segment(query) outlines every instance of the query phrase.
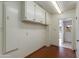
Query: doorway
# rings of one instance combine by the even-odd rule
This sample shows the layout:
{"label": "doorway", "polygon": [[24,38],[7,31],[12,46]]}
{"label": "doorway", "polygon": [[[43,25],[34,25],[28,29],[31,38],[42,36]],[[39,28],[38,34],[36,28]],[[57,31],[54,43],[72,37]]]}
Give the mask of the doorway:
{"label": "doorway", "polygon": [[72,20],[69,18],[65,18],[67,19],[63,19],[59,20],[59,47],[63,47],[72,49]]}

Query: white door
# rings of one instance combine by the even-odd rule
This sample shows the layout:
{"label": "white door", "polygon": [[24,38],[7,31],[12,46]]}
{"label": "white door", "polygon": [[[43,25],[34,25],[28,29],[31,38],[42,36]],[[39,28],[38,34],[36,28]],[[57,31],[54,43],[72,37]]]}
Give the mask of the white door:
{"label": "white door", "polygon": [[18,7],[18,2],[5,2],[5,6],[4,4],[5,8],[5,16],[6,26],[5,24],[6,28],[5,27],[6,34],[5,32],[6,36],[5,45],[6,52],[17,48],[17,42],[18,36],[17,35],[18,31],[17,27],[18,29],[18,22],[17,24],[18,20],[18,13],[19,13],[18,9],[19,5]]}
{"label": "white door", "polygon": [[77,6],[76,13],[77,18],[76,21],[76,55],[79,59],[79,2],[77,2]]}
{"label": "white door", "polygon": [[76,55],[79,59],[79,20],[77,20],[76,23]]}

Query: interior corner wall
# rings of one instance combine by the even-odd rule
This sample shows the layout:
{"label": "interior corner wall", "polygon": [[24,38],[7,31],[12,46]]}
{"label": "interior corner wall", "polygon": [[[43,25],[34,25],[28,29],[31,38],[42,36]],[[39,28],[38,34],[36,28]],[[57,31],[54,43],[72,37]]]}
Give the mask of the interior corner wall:
{"label": "interior corner wall", "polygon": [[[59,44],[59,20],[62,18],[69,18],[69,17],[73,18],[73,22],[76,20],[74,19],[76,15],[74,14],[76,13],[75,9],[73,9],[68,11],[67,11],[61,14],[53,14],[52,17],[51,23],[51,27],[52,31],[51,29],[52,37],[51,35],[52,40],[51,38],[51,44],[58,46]],[[73,27],[73,36],[72,34],[73,38],[73,42],[75,39],[75,31],[74,33],[75,29]],[[73,44],[73,49],[75,49],[75,46]]]}
{"label": "interior corner wall", "polygon": [[47,37],[46,43],[47,41],[46,45],[49,46],[51,45],[51,41],[52,37],[51,39],[52,35],[51,30],[52,32],[51,26],[52,14],[48,13],[48,22],[47,31],[47,35],[46,39]]}

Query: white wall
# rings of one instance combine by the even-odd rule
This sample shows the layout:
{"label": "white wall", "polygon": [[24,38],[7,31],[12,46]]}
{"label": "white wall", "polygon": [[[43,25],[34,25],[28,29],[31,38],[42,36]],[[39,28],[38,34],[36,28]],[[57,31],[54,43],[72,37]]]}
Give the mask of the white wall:
{"label": "white wall", "polygon": [[[17,40],[15,40],[19,42],[17,42],[18,46],[17,44],[18,48],[17,46],[18,50],[15,51],[4,55],[3,56],[1,52],[0,55],[1,53],[0,57],[20,57],[24,57],[37,50],[42,47],[49,42],[47,42],[48,40],[47,41],[48,38],[46,34],[50,33],[46,31],[50,31],[45,28],[47,27],[42,25],[36,24],[31,24],[27,23],[23,22],[25,23],[21,22],[20,13],[20,2],[11,2],[15,4],[15,7],[16,5],[19,12],[17,15],[18,15],[18,19],[16,21],[18,25],[18,29],[17,34],[19,36]],[[1,17],[2,17],[2,13],[1,8],[2,8],[0,4],[0,24],[1,24],[1,20],[3,20]],[[2,42],[1,40],[3,40],[1,37],[2,33],[1,35],[1,29],[0,31],[0,42]],[[1,48],[3,47],[0,47],[0,49]],[[1,1],[0,3],[1,5]],[[0,51],[2,51],[1,49]],[[8,41],[8,43],[9,43],[9,42]],[[0,44],[1,46],[1,43]],[[10,56],[8,56],[8,55],[9,55]]]}
{"label": "white wall", "polygon": [[[74,26],[75,22],[74,22],[75,20],[74,16],[75,17],[76,16],[75,13],[75,9],[74,9],[67,11],[59,15],[60,14],[56,14],[52,15],[51,26],[52,32],[51,30],[52,34],[51,38],[52,38],[51,40],[51,44],[56,45],[58,46],[59,44],[59,33],[58,35],[59,29],[59,20],[65,18],[72,18],[74,23],[73,23],[73,30],[72,28],[73,32],[73,36],[72,34],[73,40],[74,42],[75,38],[75,33],[74,28],[75,24]],[[72,48],[75,49],[75,47]]]}
{"label": "white wall", "polygon": [[51,19],[51,14],[49,13],[47,13],[47,17],[46,15],[48,26],[45,28],[47,28],[46,31],[47,34],[46,39],[46,46],[50,46],[51,45],[50,41],[51,43],[51,35],[52,37],[51,28],[51,22],[50,24],[52,17]]}

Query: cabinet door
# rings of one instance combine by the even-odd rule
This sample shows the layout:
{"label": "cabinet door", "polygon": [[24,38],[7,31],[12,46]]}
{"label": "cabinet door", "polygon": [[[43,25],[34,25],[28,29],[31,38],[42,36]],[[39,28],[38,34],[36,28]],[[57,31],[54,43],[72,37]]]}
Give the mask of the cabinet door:
{"label": "cabinet door", "polygon": [[41,23],[45,23],[45,12],[40,6],[36,5],[35,13],[36,19],[36,21]]}
{"label": "cabinet door", "polygon": [[45,23],[45,10],[41,8],[40,12],[41,10],[41,20],[44,25]]}
{"label": "cabinet door", "polygon": [[46,24],[49,24],[50,18],[50,14],[49,16],[48,12],[46,12],[46,22],[45,20]]}
{"label": "cabinet door", "polygon": [[34,19],[34,15],[35,11],[34,13],[35,7],[34,8],[35,4],[35,3],[31,1],[32,2],[28,1],[30,2],[25,2],[25,17],[28,21],[29,20],[33,21]]}

